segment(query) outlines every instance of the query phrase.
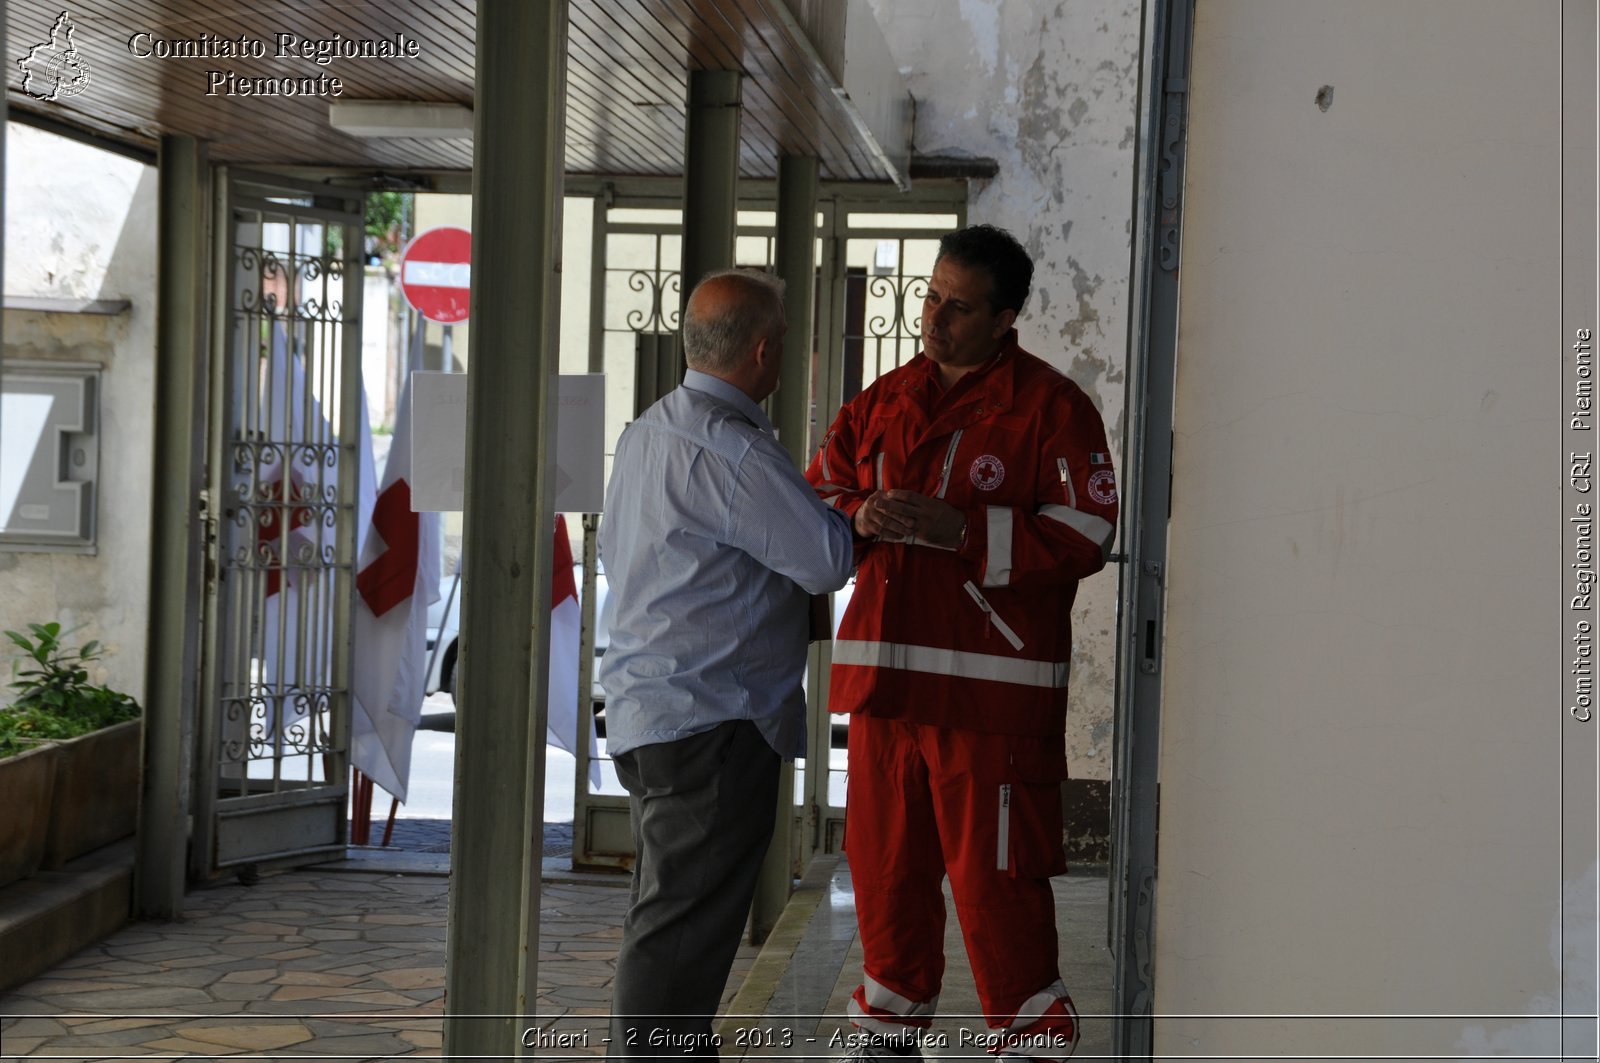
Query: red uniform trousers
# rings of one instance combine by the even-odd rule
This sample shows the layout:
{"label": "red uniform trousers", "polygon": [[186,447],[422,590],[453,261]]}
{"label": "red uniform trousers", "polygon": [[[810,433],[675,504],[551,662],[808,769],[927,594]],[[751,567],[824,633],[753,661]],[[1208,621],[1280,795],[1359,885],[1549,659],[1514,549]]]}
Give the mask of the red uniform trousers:
{"label": "red uniform trousers", "polygon": [[865,981],[856,991],[849,1009],[853,1023],[866,1030],[895,1037],[931,1023],[942,983],[945,907],[941,880],[948,873],[964,940],[986,1021],[1003,1051],[1038,1059],[1065,1059],[1077,1041],[1077,1017],[1058,973],[1054,899],[1048,878],[1065,871],[1059,784],[1066,774],[1061,739],[1004,735],[887,720],[856,713],[850,721],[846,843],[864,952]]}

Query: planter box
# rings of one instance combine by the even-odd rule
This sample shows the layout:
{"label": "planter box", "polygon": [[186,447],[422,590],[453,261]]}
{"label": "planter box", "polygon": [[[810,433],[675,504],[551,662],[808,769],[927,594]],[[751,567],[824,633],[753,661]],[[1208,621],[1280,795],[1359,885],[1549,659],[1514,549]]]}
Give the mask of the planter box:
{"label": "planter box", "polygon": [[141,720],[135,719],[58,744],[53,797],[50,801],[49,824],[42,866],[47,870],[136,832],[140,790]]}
{"label": "planter box", "polygon": [[0,808],[5,811],[0,817],[0,887],[33,874],[41,865],[46,846],[59,749],[51,742],[29,752],[0,761]]}

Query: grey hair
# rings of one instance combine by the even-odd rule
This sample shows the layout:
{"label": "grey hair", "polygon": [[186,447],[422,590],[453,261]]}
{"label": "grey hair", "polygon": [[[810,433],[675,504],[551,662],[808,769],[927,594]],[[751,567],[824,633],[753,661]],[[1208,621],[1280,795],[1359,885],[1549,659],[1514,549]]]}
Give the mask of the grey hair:
{"label": "grey hair", "polygon": [[756,269],[737,268],[716,271],[703,278],[696,287],[696,291],[708,282],[721,278],[732,278],[741,282],[749,297],[735,301],[730,308],[719,314],[704,316],[692,313],[693,295],[683,315],[682,338],[686,363],[692,369],[717,374],[734,372],[759,341],[775,336],[784,319],[783,297],[786,283],[777,276]]}

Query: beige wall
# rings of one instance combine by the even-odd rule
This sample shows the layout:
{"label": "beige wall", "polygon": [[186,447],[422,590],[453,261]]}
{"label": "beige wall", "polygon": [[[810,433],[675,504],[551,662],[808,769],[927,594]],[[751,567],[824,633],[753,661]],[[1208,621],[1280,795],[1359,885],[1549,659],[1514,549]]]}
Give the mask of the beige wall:
{"label": "beige wall", "polygon": [[[1185,211],[1164,677],[1155,977],[1157,1013],[1531,1014],[1556,1010],[1561,798],[1553,765],[1563,719],[1558,532],[1538,514],[1559,507],[1561,367],[1559,344],[1559,7],[1556,2],[1199,0],[1195,28]],[[1555,1027],[1511,1018],[1209,1020],[1157,1019],[1157,1055],[1365,1054],[1555,1051]]]}
{"label": "beige wall", "polygon": [[[82,626],[75,640],[100,639],[106,658],[94,678],[143,700],[148,595],[155,305],[156,185],[154,168],[15,123],[6,126],[5,294],[75,299],[129,299],[132,308],[117,316],[5,311],[3,358],[95,363],[101,366],[97,554],[91,555],[0,550],[0,628],[24,630],[27,623],[59,620],[68,627]],[[11,652],[6,642],[0,673],[9,682]]]}

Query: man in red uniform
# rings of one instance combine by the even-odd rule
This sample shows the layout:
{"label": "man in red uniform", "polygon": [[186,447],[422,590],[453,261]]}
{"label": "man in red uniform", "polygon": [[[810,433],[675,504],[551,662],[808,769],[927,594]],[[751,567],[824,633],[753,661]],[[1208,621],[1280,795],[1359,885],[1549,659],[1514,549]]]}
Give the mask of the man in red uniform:
{"label": "man in red uniform", "polygon": [[1114,533],[1118,497],[1102,420],[1087,394],[1050,365],[1020,348],[1013,324],[1030,290],[1032,261],[1009,232],[979,225],[944,236],[924,302],[921,355],[879,379],[841,410],[806,475],[822,497],[852,517],[859,565],[856,590],[833,647],[832,711],[851,713],[846,841],[864,953],[865,978],[850,1002],[856,1057],[918,1057],[918,1035],[935,1013],[944,968],[942,879],[947,873],[993,1048],[1016,1059],[1064,1060],[1079,1040],[1077,1014],[1058,972],[1051,876],[1065,871],[1059,786],[1066,775],[1064,734],[1071,649],[1070,613],[1079,581],[1103,568]]}

